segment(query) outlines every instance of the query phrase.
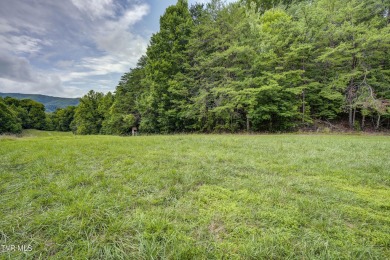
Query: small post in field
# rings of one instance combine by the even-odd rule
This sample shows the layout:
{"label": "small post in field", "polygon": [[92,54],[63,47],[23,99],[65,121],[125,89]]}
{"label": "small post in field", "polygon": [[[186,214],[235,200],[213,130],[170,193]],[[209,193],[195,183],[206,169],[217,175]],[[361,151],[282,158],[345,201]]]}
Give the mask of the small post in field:
{"label": "small post in field", "polygon": [[137,127],[132,127],[132,136],[136,136],[137,134],[137,129],[138,131]]}

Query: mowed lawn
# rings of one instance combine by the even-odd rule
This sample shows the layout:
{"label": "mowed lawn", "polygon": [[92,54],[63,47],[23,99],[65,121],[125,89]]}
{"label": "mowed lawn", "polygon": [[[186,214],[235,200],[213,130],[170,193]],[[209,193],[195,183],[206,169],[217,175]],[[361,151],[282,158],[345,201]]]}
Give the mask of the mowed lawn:
{"label": "mowed lawn", "polygon": [[390,259],[390,136],[346,135],[190,135],[126,137],[55,135],[31,133],[24,138],[0,137],[0,245],[31,245],[31,250],[24,252],[0,249],[0,258],[23,259],[27,258],[82,259]]}

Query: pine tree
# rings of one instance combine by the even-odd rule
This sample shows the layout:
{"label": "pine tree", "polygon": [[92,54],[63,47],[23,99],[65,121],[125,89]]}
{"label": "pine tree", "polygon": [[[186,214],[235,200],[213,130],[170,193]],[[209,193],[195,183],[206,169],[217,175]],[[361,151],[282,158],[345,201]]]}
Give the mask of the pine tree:
{"label": "pine tree", "polygon": [[187,1],[183,0],[179,0],[176,5],[168,7],[163,15],[160,19],[160,31],[152,36],[150,45],[147,51],[147,62],[145,68],[145,73],[146,77],[144,83],[149,89],[142,98],[140,106],[143,110],[141,112],[143,117],[140,126],[143,131],[152,132],[171,132],[183,130],[180,116],[180,106],[175,102],[185,97],[186,85],[177,85],[177,79],[180,78],[180,73],[185,73],[187,59],[185,53],[193,24]]}

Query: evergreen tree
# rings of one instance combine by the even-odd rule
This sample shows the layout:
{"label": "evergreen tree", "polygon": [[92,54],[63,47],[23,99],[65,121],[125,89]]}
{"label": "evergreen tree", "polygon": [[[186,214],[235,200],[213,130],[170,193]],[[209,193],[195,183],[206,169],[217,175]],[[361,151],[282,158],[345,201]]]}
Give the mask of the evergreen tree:
{"label": "evergreen tree", "polygon": [[163,15],[160,19],[160,31],[152,36],[150,44],[147,51],[147,62],[145,66],[145,80],[142,82],[148,87],[148,91],[144,92],[140,106],[142,115],[142,120],[140,126],[143,131],[152,132],[166,132],[181,131],[183,127],[180,116],[181,108],[174,103],[186,97],[186,86],[182,84],[177,84],[179,78],[181,73],[186,73],[186,64],[187,62],[185,52],[191,32],[193,23],[186,0],[179,0],[176,5],[168,7]]}
{"label": "evergreen tree", "polygon": [[101,132],[105,134],[111,134],[126,135],[131,134],[132,127],[138,127],[140,120],[140,105],[139,105],[141,97],[146,94],[144,84],[143,86],[142,81],[145,77],[146,56],[142,56],[139,61],[136,68],[133,69],[123,75],[116,89],[116,93],[111,107],[107,111],[109,112],[105,118]]}

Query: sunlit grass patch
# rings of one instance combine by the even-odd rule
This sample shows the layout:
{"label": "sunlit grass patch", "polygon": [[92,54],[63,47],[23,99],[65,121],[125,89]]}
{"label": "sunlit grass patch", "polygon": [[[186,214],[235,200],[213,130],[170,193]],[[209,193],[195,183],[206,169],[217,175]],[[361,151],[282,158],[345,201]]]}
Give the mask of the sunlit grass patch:
{"label": "sunlit grass patch", "polygon": [[71,136],[74,135],[70,132],[51,131],[44,131],[33,129],[26,129],[22,131],[21,136],[24,137],[50,137]]}
{"label": "sunlit grass patch", "polygon": [[65,257],[100,259],[150,259],[154,258],[187,259],[239,258],[244,259],[282,259],[287,258],[318,259],[385,259],[390,257],[390,188],[390,160],[390,138],[383,136],[338,136],[262,135],[256,136],[234,135],[145,136],[131,137],[96,136],[47,136],[42,132],[38,138],[16,138],[11,141],[4,139],[0,140],[0,245],[31,245],[33,250],[26,252],[3,250],[0,257],[13,258]]}

